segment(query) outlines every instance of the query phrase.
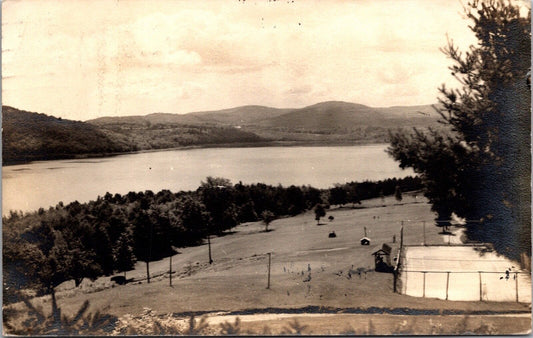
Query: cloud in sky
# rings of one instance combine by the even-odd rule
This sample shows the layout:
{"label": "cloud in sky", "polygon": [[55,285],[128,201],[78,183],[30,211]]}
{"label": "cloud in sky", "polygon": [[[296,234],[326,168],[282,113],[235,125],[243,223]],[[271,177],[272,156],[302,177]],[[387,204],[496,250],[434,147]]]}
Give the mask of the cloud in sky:
{"label": "cloud in sky", "polygon": [[342,100],[377,106],[428,104],[436,102],[438,85],[451,79],[447,67],[450,62],[439,50],[446,42],[446,33],[462,47],[474,42],[462,13],[460,0],[303,1],[175,1],[157,0],[153,1],[59,0],[24,1],[3,1],[3,23],[2,84],[3,104],[73,119],[82,120],[108,115],[132,115],[156,112],[182,113],[254,104],[282,107],[299,107],[327,100]]}

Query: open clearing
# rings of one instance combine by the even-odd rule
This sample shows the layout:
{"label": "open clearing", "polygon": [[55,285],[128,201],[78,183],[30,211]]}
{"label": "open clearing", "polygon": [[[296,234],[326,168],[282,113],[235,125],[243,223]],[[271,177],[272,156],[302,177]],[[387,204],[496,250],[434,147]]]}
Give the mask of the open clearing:
{"label": "open clearing", "polygon": [[[380,248],[386,242],[399,241],[402,220],[404,224],[404,244],[415,245],[426,243],[441,244],[447,241],[432,224],[434,217],[427,200],[404,193],[404,199],[399,203],[391,197],[366,201],[355,210],[350,206],[330,210],[318,226],[313,212],[274,221],[269,227],[272,231],[264,232],[264,225],[259,222],[240,225],[230,234],[211,239],[214,264],[208,264],[208,245],[184,248],[172,258],[173,285],[169,287],[169,258],[150,263],[151,283],[147,285],[145,262],[139,262],[135,270],[127,273],[127,278],[134,278],[133,282],[119,286],[110,281],[110,277],[103,277],[94,282],[84,281],[79,289],[66,282],[58,293],[58,303],[66,313],[74,313],[87,298],[93,311],[103,309],[108,313],[119,316],[127,315],[138,316],[148,307],[159,314],[173,313],[176,317],[183,316],[235,312],[245,315],[261,313],[290,313],[297,318],[298,312],[288,310],[300,309],[304,312],[317,312],[321,309],[339,309],[331,313],[339,313],[346,309],[359,309],[350,319],[321,315],[322,319],[302,316],[302,323],[316,324],[313,333],[344,332],[352,324],[360,322],[358,333],[367,325],[370,318],[397,318],[388,320],[371,319],[376,326],[386,325],[388,334],[404,330],[394,325],[400,325],[406,316],[430,314],[426,319],[417,320],[415,327],[433,318],[437,324],[449,317],[440,314],[479,315],[531,312],[529,304],[513,302],[467,302],[415,297],[393,293],[393,274],[375,272],[372,253]],[[527,318],[489,319],[492,323],[509,321],[515,323],[506,329],[501,326],[498,332],[527,332],[531,326],[531,317]],[[271,286],[267,290],[268,253],[272,253]],[[368,246],[360,245],[359,240],[364,234],[364,226],[372,243]],[[276,326],[277,319],[259,318],[254,327],[262,327],[261,321]],[[43,309],[49,309],[49,297],[34,299],[35,303],[46,303]],[[337,236],[329,239],[328,234],[334,230]],[[333,222],[326,219],[329,215],[334,216]],[[422,231],[425,220],[426,236]],[[334,327],[326,323],[338,323]]]}
{"label": "open clearing", "polygon": [[[401,276],[404,287],[403,293],[414,296],[422,297],[422,296],[453,300],[513,301],[517,301],[525,303],[531,303],[531,277],[529,272],[521,270],[517,264],[493,252],[484,252],[482,247],[466,246],[412,246],[405,248],[405,262]],[[446,293],[447,285],[449,289]]]}

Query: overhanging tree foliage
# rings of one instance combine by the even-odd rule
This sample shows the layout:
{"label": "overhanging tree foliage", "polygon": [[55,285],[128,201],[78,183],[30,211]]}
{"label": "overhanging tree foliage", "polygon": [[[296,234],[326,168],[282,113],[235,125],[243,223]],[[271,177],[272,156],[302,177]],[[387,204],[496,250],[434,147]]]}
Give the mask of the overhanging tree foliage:
{"label": "overhanging tree foliage", "polygon": [[411,134],[391,133],[391,144],[388,151],[402,168],[411,167],[423,178],[427,196],[438,215],[438,224],[445,225],[452,212],[467,219],[469,238],[493,243],[498,251],[512,258],[518,258],[522,252],[531,255],[530,222],[530,106],[531,94],[527,85],[527,73],[530,66],[531,40],[531,21],[530,12],[509,0],[475,0],[468,3],[465,10],[478,43],[465,51],[460,51],[450,39],[443,51],[454,63],[449,69],[460,84],[459,89],[440,88],[439,106],[437,110],[441,116],[441,122],[450,128],[450,134],[433,130],[425,133],[416,130]]}

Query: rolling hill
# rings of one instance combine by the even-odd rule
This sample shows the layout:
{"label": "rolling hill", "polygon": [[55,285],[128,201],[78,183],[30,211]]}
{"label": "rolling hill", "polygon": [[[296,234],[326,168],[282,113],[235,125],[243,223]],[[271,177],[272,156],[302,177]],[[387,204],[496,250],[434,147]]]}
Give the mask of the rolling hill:
{"label": "rolling hill", "polygon": [[143,116],[109,117],[103,117],[87,121],[92,124],[103,126],[113,124],[132,124],[145,125],[150,124],[152,125],[165,123],[178,124],[191,124],[196,125],[200,124],[221,125],[230,125],[253,124],[259,121],[275,117],[292,111],[292,109],[282,109],[250,105],[227,109],[212,111],[195,112],[184,114],[158,113],[154,113]]}
{"label": "rolling hill", "polygon": [[90,122],[73,121],[37,113],[28,112],[4,105],[2,110],[3,118],[3,164],[11,164],[39,160],[46,160],[93,156],[102,156],[140,150],[164,149],[187,146],[202,145],[214,145],[238,143],[249,143],[264,142],[262,138],[250,132],[222,124],[215,125],[189,124],[184,123],[195,119],[187,116],[168,114],[152,114],[148,116],[106,117]]}
{"label": "rolling hill", "polygon": [[250,105],[221,110],[194,112],[186,114],[154,113],[142,116],[103,117],[83,122],[66,120],[42,114],[28,112],[3,105],[3,158],[4,164],[28,161],[103,155],[140,150],[163,149],[188,146],[241,145],[265,145],[280,141],[284,144],[348,144],[388,142],[389,129],[432,128],[443,128],[437,121],[439,116],[430,105],[416,106],[377,108],[354,103],[338,101],[328,101],[297,109],[282,109],[262,106]]}
{"label": "rolling hill", "polygon": [[135,150],[134,146],[104,133],[98,127],[84,122],[68,120],[42,114],[29,112],[6,106],[2,106],[2,125],[3,129],[2,140],[3,151],[2,156],[3,164],[40,160],[46,160],[76,157],[80,155],[98,155],[130,151]]}
{"label": "rolling hill", "polygon": [[[443,128],[437,121],[439,117],[431,105],[383,107],[377,108],[353,103],[338,101],[328,101],[297,109],[283,109],[261,106],[250,105],[215,111],[194,112],[186,114],[180,114],[156,113],[143,116],[113,117],[104,117],[88,121],[105,129],[125,134],[133,130],[156,129],[165,129],[172,125],[179,125],[211,127],[234,127],[240,131],[252,133],[264,140],[271,141],[299,142],[308,143],[366,143],[387,142],[389,129],[408,129],[415,127],[424,129],[428,127]],[[143,144],[140,149],[145,149]]]}
{"label": "rolling hill", "polygon": [[197,112],[186,114],[185,116],[190,115],[206,121],[229,124],[239,125],[254,124],[260,121],[270,119],[293,111],[293,109],[282,109],[253,105],[247,105],[249,106],[244,106],[216,111]]}
{"label": "rolling hill", "polygon": [[151,125],[167,123],[175,124],[248,126],[279,127],[295,129],[329,130],[341,127],[377,126],[382,127],[411,127],[415,126],[424,127],[435,124],[439,117],[431,105],[411,106],[401,106],[382,108],[376,108],[353,103],[338,101],[328,101],[297,109],[286,108],[282,109],[263,106],[251,105],[213,111],[195,112],[184,114],[154,113],[143,116],[109,117],[103,117],[86,121],[89,123],[101,126],[107,126],[115,124],[130,125]]}
{"label": "rolling hill", "polygon": [[374,108],[359,104],[337,101],[329,101],[298,109],[293,110],[285,114],[265,120],[261,121],[260,124],[266,126],[291,128],[298,129],[321,130],[332,130],[340,128],[351,128],[363,126],[394,128],[397,127],[426,127],[436,124],[438,117],[430,105],[424,106],[379,108]]}

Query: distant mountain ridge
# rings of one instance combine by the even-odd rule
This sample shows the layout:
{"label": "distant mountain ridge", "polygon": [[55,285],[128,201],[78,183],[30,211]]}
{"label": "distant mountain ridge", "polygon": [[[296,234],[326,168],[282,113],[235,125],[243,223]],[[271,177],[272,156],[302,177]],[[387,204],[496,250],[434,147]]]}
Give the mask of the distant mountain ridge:
{"label": "distant mountain ridge", "polygon": [[407,107],[375,108],[359,104],[350,103],[339,101],[329,101],[320,103],[302,108],[293,110],[290,112],[261,122],[261,124],[276,127],[290,127],[303,129],[320,130],[325,130],[339,128],[344,128],[351,126],[394,127],[409,127],[435,123],[438,118],[438,114],[432,113],[433,109],[430,105],[424,106]]}
{"label": "distant mountain ridge", "polygon": [[208,146],[318,144],[352,144],[388,142],[389,129],[432,128],[443,128],[438,122],[439,116],[430,105],[400,107],[370,107],[360,104],[338,101],[328,101],[297,109],[287,108],[283,109],[263,106],[251,105],[219,110],[194,112],[186,114],[156,113],[145,115],[115,117],[109,116],[86,121],[73,121],[21,110],[7,106],[2,106],[3,122],[3,164],[36,160],[44,160],[85,156],[97,156],[141,150],[164,149],[188,146]]}
{"label": "distant mountain ridge", "polygon": [[138,115],[134,116],[114,117],[103,117],[85,121],[92,124],[101,125],[113,123],[140,123],[144,121],[152,124],[167,123],[194,124],[219,124],[236,125],[253,123],[257,121],[274,117],[290,112],[293,109],[282,109],[253,105],[249,105],[232,108],[219,110],[194,112],[183,114],[162,113],[162,112],[146,114],[142,116]]}
{"label": "distant mountain ridge", "polygon": [[293,128],[311,128],[326,129],[338,126],[344,126],[348,123],[354,123],[376,125],[388,124],[395,127],[397,121],[402,125],[406,124],[415,126],[435,122],[440,117],[430,105],[381,107],[371,107],[360,104],[338,101],[327,101],[300,108],[274,108],[265,106],[251,105],[237,107],[226,109],[210,111],[193,112],[184,114],[160,113],[153,113],[142,116],[103,117],[85,121],[97,125],[103,125],[115,123],[149,123],[153,124],[164,123],[199,124],[251,125]]}

